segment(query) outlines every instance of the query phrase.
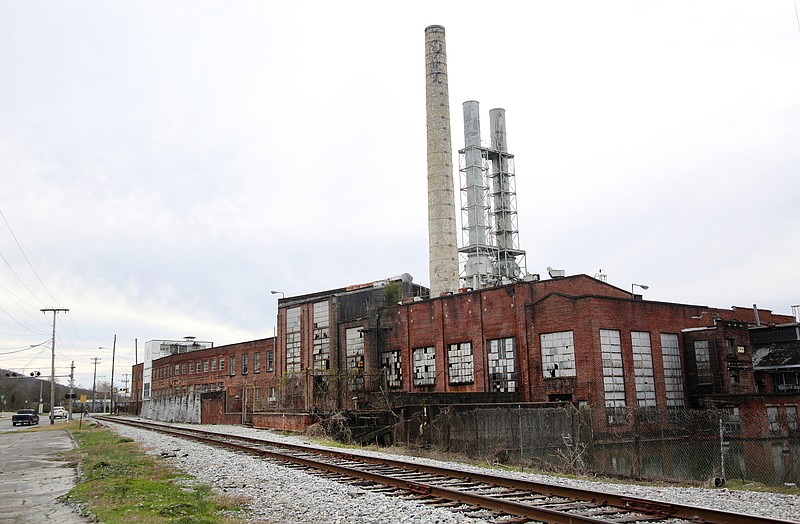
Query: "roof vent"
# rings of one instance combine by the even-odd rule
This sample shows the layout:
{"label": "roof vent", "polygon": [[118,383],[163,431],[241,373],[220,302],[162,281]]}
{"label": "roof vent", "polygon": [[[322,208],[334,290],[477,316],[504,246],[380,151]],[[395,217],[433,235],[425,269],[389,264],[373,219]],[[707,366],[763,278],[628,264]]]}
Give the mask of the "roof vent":
{"label": "roof vent", "polygon": [[545,269],[547,269],[549,275],[552,279],[561,278],[565,277],[565,270],[561,269],[554,269],[549,266]]}

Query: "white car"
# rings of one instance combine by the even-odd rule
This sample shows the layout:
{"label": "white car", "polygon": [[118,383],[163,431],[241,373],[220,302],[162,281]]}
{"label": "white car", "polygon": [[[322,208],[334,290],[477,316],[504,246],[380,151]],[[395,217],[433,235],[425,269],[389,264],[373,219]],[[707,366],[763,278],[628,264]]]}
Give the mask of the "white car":
{"label": "white car", "polygon": [[65,420],[68,416],[68,413],[66,409],[62,407],[58,406],[53,409],[52,413],[54,418],[65,418]]}

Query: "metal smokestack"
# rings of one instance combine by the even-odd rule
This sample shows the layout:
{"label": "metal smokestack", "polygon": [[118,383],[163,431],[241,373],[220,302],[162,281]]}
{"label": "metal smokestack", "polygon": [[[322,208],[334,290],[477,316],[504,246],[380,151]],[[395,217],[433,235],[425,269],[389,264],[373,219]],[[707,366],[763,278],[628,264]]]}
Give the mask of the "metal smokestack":
{"label": "metal smokestack", "polygon": [[462,189],[462,199],[466,196],[466,206],[462,211],[466,212],[466,223],[463,227],[467,232],[466,243],[461,252],[466,253],[465,274],[465,285],[477,289],[485,286],[488,278],[492,273],[492,262],[489,255],[493,250],[488,241],[488,221],[486,196],[487,190],[484,173],[479,112],[479,103],[475,101],[465,101],[463,105],[465,148],[459,153],[463,153],[463,168],[465,185]]}
{"label": "metal smokestack", "polygon": [[459,283],[452,152],[449,106],[449,96],[444,26],[436,25],[425,28],[426,74],[427,163],[428,182],[429,270],[430,274],[431,296],[435,297],[448,292],[456,291]]}

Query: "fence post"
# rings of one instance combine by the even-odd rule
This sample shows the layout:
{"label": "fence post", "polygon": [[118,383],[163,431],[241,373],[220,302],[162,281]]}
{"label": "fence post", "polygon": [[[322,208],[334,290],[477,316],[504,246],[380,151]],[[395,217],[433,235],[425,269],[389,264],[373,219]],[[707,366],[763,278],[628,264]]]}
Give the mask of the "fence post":
{"label": "fence post", "polygon": [[720,465],[721,477],[723,481],[726,479],[725,465],[724,438],[724,431],[723,420],[720,415],[719,422],[720,451]]}
{"label": "fence post", "polygon": [[524,471],[523,452],[523,425],[522,416],[521,403],[518,407],[519,423],[519,446],[520,454],[519,459],[521,471]]}

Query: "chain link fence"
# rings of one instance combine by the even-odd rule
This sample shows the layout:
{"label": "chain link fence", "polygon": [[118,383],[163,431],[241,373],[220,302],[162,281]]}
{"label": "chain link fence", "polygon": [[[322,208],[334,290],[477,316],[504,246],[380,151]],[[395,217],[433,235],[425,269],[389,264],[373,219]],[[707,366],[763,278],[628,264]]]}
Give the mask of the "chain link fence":
{"label": "chain link fence", "polygon": [[627,409],[613,413],[593,411],[587,408],[578,409],[570,405],[543,408],[523,405],[513,407],[490,407],[428,406],[409,412],[394,428],[394,443],[448,453],[458,453],[477,460],[566,473],[593,474],[625,478],[709,483],[719,485],[726,480],[771,485],[800,484],[800,434],[788,424],[772,438],[748,438],[741,435],[740,427],[750,422],[730,410],[683,410]]}

